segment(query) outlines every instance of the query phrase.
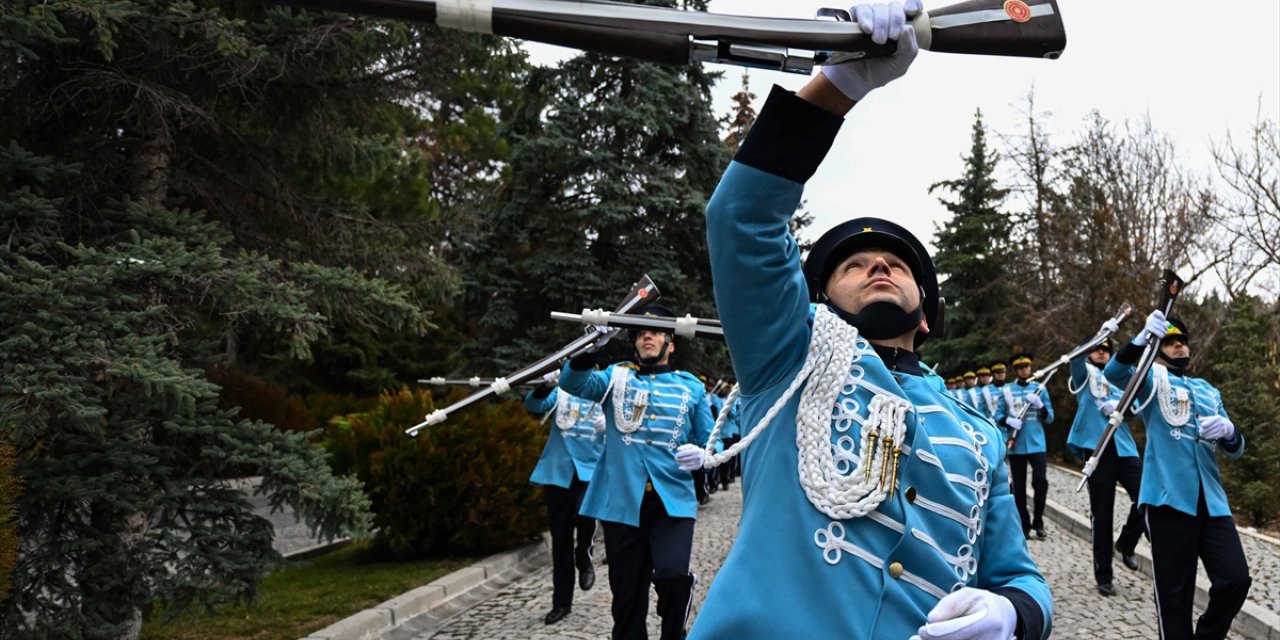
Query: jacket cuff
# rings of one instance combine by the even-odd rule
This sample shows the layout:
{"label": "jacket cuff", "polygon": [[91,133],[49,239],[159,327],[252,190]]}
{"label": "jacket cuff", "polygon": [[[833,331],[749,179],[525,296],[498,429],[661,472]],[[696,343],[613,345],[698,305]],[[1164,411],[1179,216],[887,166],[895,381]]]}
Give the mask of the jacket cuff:
{"label": "jacket cuff", "polygon": [[541,385],[533,389],[531,393],[533,397],[540,400],[548,397],[555,388],[555,385]]}
{"label": "jacket cuff", "polygon": [[1124,345],[1115,356],[1115,359],[1122,364],[1127,365],[1133,365],[1138,361],[1144,348],[1143,346],[1134,345],[1131,341]]}
{"label": "jacket cuff", "polygon": [[774,85],[764,107],[735,156],[734,161],[803,185],[812,176],[828,152],[844,119],[830,113],[778,86]]}
{"label": "jacket cuff", "polygon": [[1007,598],[1012,604],[1018,616],[1018,622],[1015,632],[1015,637],[1019,640],[1038,640],[1042,637],[1044,629],[1044,614],[1038,602],[1027,593],[1019,589],[1011,587],[992,588],[992,592]]}
{"label": "jacket cuff", "polygon": [[594,369],[599,359],[599,352],[585,352],[570,359],[570,368],[576,371],[588,371]]}

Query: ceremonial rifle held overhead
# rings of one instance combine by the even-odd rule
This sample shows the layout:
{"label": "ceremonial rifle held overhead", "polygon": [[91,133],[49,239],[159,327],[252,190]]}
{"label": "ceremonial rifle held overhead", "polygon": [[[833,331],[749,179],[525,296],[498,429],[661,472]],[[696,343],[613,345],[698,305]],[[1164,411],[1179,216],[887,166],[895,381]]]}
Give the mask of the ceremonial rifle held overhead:
{"label": "ceremonial rifle held overhead", "polygon": [[[504,36],[609,55],[677,66],[695,62],[712,62],[809,74],[815,65],[834,64],[868,56],[887,56],[896,50],[897,40],[876,45],[844,9],[820,8],[815,19],[801,19],[729,15],[601,0],[270,0],[286,4],[433,24],[446,28]],[[1067,40],[1057,0],[969,0],[921,13],[911,22],[921,49],[949,53],[1048,58],[1060,57]]]}

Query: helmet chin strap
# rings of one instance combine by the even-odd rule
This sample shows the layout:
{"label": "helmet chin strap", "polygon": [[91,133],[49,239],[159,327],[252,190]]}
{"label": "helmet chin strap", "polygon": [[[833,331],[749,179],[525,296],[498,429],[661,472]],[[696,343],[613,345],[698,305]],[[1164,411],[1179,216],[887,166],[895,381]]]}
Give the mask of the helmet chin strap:
{"label": "helmet chin strap", "polygon": [[872,302],[857,313],[850,313],[838,307],[824,292],[819,295],[819,302],[827,304],[837,316],[858,329],[863,337],[873,340],[883,340],[896,338],[918,328],[924,315],[923,304],[925,297],[924,287],[920,287],[920,303],[914,311],[907,311],[895,303],[884,301]]}
{"label": "helmet chin strap", "polygon": [[635,349],[638,362],[645,366],[654,366],[660,363],[667,355],[671,340],[667,333],[663,333],[663,345],[659,352],[656,356],[649,358],[640,355],[639,350]]}

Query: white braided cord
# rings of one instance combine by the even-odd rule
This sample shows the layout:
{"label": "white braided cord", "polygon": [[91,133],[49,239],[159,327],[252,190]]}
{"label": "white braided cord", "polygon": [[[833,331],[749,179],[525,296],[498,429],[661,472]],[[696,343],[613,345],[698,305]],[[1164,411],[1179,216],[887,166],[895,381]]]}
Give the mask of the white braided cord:
{"label": "white braided cord", "polygon": [[1154,393],[1159,402],[1159,407],[1164,418],[1171,427],[1180,427],[1186,425],[1190,419],[1192,402],[1188,390],[1179,388],[1174,388],[1170,382],[1167,368],[1158,364],[1152,366]]}
{"label": "white braided cord", "polygon": [[630,370],[625,367],[614,367],[609,387],[613,395],[613,402],[615,426],[621,433],[628,434],[633,433],[638,430],[644,419],[644,411],[647,407],[649,393],[647,389],[637,389],[631,399],[631,409],[629,414],[626,409],[628,384],[630,377]]}

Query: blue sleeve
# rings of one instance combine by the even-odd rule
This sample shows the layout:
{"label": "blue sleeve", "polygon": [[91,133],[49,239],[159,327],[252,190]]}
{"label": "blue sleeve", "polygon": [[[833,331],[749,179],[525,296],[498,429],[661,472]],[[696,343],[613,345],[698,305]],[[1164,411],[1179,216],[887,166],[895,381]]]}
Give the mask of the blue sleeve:
{"label": "blue sleeve", "polygon": [[571,395],[602,403],[608,385],[613,366],[603,371],[596,371],[592,369],[582,370],[573,368],[571,361],[563,366],[558,384],[560,388]]}
{"label": "blue sleeve", "polygon": [[528,393],[525,398],[525,406],[528,411],[534,415],[541,416],[545,414],[555,406],[556,402],[557,391],[553,389],[549,394],[539,398],[536,390]]}
{"label": "blue sleeve", "polygon": [[[1236,426],[1236,432],[1231,440],[1224,440],[1220,442],[1220,447],[1229,459],[1237,459],[1241,457],[1245,450],[1245,438]],[[1215,393],[1218,400],[1218,415],[1230,421],[1230,419],[1221,400],[1221,394],[1215,389]]]}
{"label": "blue sleeve", "polygon": [[841,119],[775,86],[751,131],[707,205],[708,244],[717,309],[743,395],[753,395],[777,383],[805,357],[808,340],[808,290],[801,270],[800,251],[787,225],[800,203],[804,182],[816,170],[838,131]]}
{"label": "blue sleeve", "polygon": [[[697,402],[697,408],[692,417],[691,424],[690,442],[700,446],[707,446],[715,422],[711,415],[709,401]],[[695,387],[695,392],[699,390],[705,394],[705,387],[698,383]]]}
{"label": "blue sleeve", "polygon": [[1070,387],[1073,389],[1080,389],[1088,382],[1087,361],[1087,355],[1082,355],[1070,360],[1069,364],[1070,380]]}
{"label": "blue sleeve", "polygon": [[[1136,370],[1136,364],[1143,348],[1129,343],[1122,348],[1119,354],[1108,362],[1104,370],[1104,377],[1112,384],[1121,389],[1125,389]],[[1153,372],[1149,369],[1138,393],[1138,398],[1147,397],[1152,380]]]}

